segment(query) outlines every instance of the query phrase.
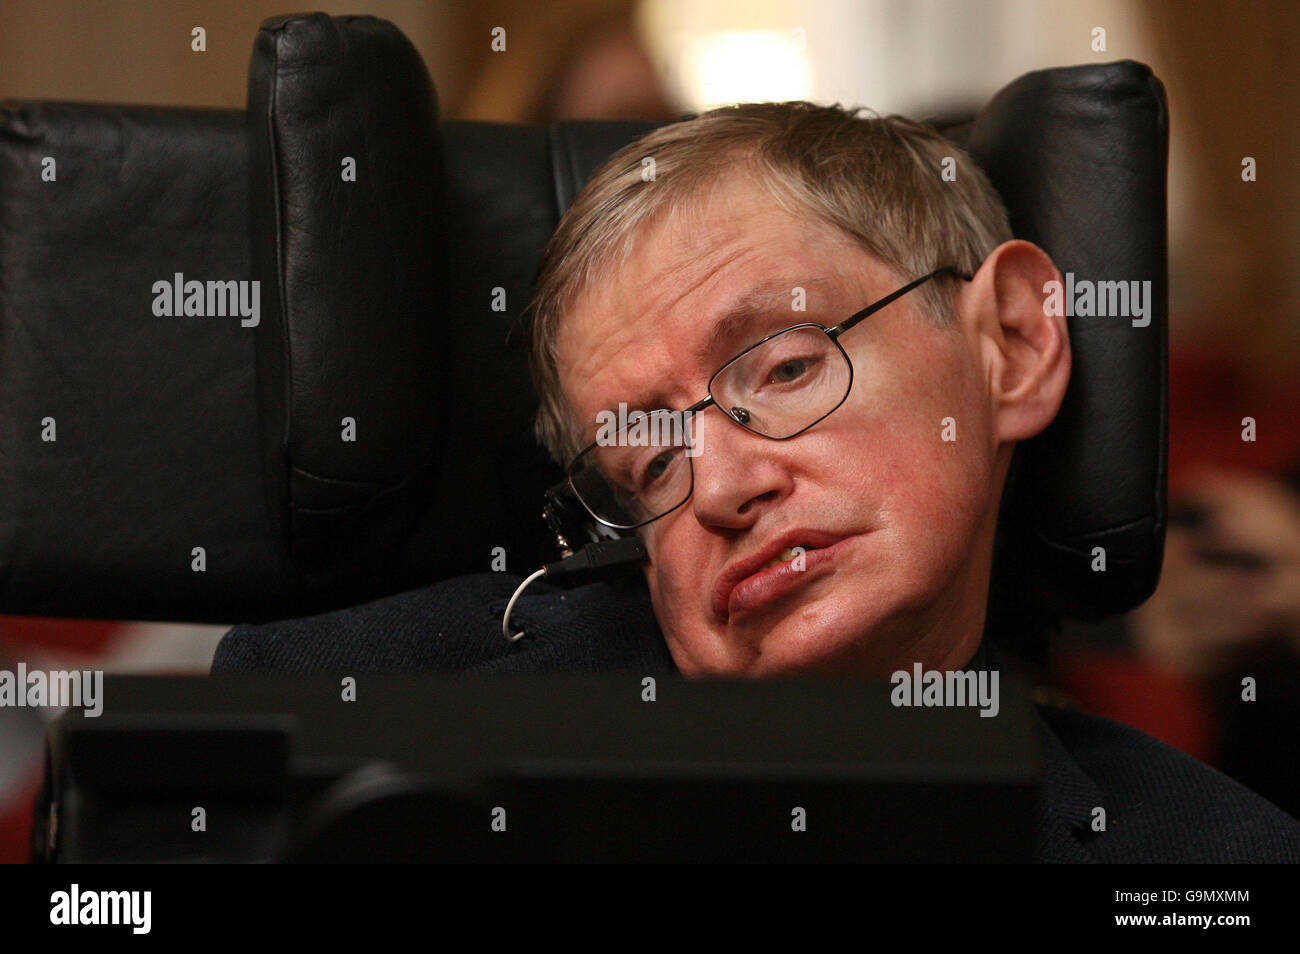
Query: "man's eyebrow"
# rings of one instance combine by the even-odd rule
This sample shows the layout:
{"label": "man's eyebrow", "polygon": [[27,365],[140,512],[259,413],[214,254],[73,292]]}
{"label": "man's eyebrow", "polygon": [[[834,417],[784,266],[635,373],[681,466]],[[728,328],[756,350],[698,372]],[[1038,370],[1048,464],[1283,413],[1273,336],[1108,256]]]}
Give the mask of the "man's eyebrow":
{"label": "man's eyebrow", "polygon": [[763,336],[759,335],[752,341],[737,341],[750,328],[756,317],[787,311],[790,317],[790,324],[799,324],[803,319],[803,312],[794,310],[793,306],[796,301],[796,289],[802,289],[805,302],[816,294],[826,291],[833,283],[822,277],[793,282],[764,282],[747,291],[723,309],[703,342],[691,351],[697,360],[704,361],[717,354],[724,345],[733,344],[738,348],[754,343]]}
{"label": "man's eyebrow", "polygon": [[[804,312],[793,310],[797,288],[803,288],[805,301],[809,305],[835,287],[835,283],[828,278],[816,277],[797,281],[765,281],[749,289],[723,308],[702,343],[690,349],[690,354],[701,364],[713,358],[724,360],[741,348],[756,343],[763,335],[756,334],[752,326],[757,317],[787,312],[790,317],[788,324],[798,324],[804,320]],[[665,395],[657,388],[651,394],[625,401],[629,414],[638,411],[647,412],[665,408]],[[599,423],[589,421],[584,431],[592,441],[599,428]],[[721,358],[717,355],[728,343],[733,347]],[[753,335],[753,340],[746,340],[746,334]],[[603,409],[613,411],[617,405]]]}

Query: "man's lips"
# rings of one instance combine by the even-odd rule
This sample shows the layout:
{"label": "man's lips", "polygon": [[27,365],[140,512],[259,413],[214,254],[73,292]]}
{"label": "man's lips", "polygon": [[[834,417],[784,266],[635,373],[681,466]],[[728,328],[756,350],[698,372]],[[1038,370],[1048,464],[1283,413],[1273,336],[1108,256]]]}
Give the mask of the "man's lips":
{"label": "man's lips", "polygon": [[[719,620],[726,621],[732,614],[756,609],[798,586],[814,568],[831,560],[848,538],[840,535],[817,531],[796,529],[775,537],[754,553],[729,565],[716,579],[712,592],[712,607]],[[803,569],[796,568],[794,559],[770,567],[765,566],[785,550],[803,546]]]}

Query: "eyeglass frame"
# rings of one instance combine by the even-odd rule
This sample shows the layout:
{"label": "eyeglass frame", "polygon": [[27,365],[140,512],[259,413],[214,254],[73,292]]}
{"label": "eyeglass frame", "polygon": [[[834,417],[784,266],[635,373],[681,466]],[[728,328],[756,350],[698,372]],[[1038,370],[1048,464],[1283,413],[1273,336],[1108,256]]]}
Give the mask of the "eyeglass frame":
{"label": "eyeglass frame", "polygon": [[[801,322],[771,333],[729,358],[709,377],[706,397],[679,412],[684,420],[701,412],[711,406],[717,406],[729,421],[751,433],[769,440],[786,441],[801,435],[828,417],[844,404],[851,392],[854,376],[853,362],[837,339],[867,318],[935,277],[949,275],[970,282],[974,277],[956,266],[944,266],[930,272],[858,311],[840,323],[829,328],[817,322]],[[849,379],[843,395],[835,405],[803,428],[785,437],[772,437],[747,426],[718,405],[712,393],[713,383],[722,372],[745,356],[774,338],[800,328],[815,328],[826,334],[844,358],[849,369]],[[691,487],[681,501],[658,515],[633,525],[614,524],[594,513],[577,490],[573,480],[573,471],[576,464],[599,444],[594,440],[574,456],[565,471],[569,491],[590,517],[612,530],[631,531],[652,523],[680,508],[692,497],[694,489],[694,463],[688,460]]]}

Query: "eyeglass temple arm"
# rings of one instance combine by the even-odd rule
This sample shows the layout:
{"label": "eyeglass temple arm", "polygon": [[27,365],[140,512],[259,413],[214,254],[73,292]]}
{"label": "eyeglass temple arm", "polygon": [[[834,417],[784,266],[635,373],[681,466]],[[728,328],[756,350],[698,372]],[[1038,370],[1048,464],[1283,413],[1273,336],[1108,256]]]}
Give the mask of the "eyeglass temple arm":
{"label": "eyeglass temple arm", "polygon": [[828,334],[834,339],[860,322],[931,279],[940,275],[950,274],[968,281],[973,277],[954,266],[946,266],[935,270],[913,281],[882,299],[863,309],[829,330]]}

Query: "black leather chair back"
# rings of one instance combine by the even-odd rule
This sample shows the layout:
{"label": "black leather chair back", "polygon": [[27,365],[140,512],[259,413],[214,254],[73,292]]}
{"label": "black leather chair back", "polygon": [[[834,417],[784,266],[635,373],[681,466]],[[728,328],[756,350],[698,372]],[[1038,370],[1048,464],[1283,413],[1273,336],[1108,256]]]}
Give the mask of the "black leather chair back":
{"label": "black leather chair back", "polygon": [[[438,121],[433,85],[408,40],[382,19],[311,14],[268,20],[254,44],[248,112],[44,103],[12,105],[0,110],[0,613],[231,622],[305,615],[492,566],[494,547],[504,547],[509,572],[524,574],[555,555],[540,516],[542,490],[561,473],[534,442],[523,310],[544,244],[573,195],[608,156],[654,124],[574,122],[545,127]],[[1111,319],[1069,318],[1075,375],[1058,421],[1019,450],[1005,499],[991,617],[1000,624],[1121,612],[1148,596],[1158,576],[1163,538],[1166,436],[1166,116],[1162,86],[1142,64],[1124,62],[1035,72],[1009,85],[951,138],[969,148],[1006,200],[1016,234],[1039,244],[1078,279],[1151,281],[1155,302],[1149,327]],[[232,317],[157,317],[151,310],[153,284],[179,273],[197,280],[261,281],[261,320],[251,329]],[[57,180],[41,179],[45,156],[57,160]],[[342,178],[344,157],[356,159],[356,181]],[[1106,571],[1094,571],[1094,547],[1106,548]]]}

